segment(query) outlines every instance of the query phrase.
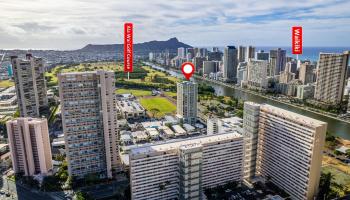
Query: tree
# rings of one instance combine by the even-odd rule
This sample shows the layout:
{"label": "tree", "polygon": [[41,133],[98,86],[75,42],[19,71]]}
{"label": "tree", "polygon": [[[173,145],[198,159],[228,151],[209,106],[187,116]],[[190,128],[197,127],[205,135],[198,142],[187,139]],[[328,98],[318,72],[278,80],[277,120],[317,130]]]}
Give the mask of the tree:
{"label": "tree", "polygon": [[80,200],[90,200],[94,199],[87,194],[87,193],[80,191],[79,191],[75,193],[75,198],[73,199]]}
{"label": "tree", "polygon": [[323,173],[321,174],[319,188],[318,199],[330,199],[331,189],[332,180],[334,177],[330,172],[328,173]]}
{"label": "tree", "polygon": [[154,118],[156,114],[157,114],[161,111],[157,108],[153,108],[149,111],[152,113],[152,117]]}

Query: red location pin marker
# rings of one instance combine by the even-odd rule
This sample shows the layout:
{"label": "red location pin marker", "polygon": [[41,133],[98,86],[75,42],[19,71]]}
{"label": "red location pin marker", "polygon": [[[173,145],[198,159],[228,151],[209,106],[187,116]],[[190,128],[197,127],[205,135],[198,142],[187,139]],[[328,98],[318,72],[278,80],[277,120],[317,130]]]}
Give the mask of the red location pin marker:
{"label": "red location pin marker", "polygon": [[195,70],[195,68],[193,64],[194,63],[188,62],[184,62],[181,67],[182,72],[186,79],[189,80],[193,74]]}

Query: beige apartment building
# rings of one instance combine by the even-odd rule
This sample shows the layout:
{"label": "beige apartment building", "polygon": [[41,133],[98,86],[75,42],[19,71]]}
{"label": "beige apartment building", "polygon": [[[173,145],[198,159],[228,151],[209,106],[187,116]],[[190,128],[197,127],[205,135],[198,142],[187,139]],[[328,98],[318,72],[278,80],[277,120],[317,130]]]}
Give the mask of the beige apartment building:
{"label": "beige apartment building", "polygon": [[315,65],[314,65],[309,62],[305,62],[300,65],[299,74],[299,80],[303,83],[301,84],[305,85],[309,83],[313,83],[314,81],[314,73]]}
{"label": "beige apartment building", "polygon": [[40,117],[40,113],[42,109],[46,108],[48,105],[46,83],[44,73],[45,71],[43,58],[34,57],[30,54],[26,54],[26,59],[20,59],[16,56],[12,56],[11,59],[12,67],[13,65],[14,78],[16,89],[17,99],[21,118],[22,117]]}
{"label": "beige apartment building", "polygon": [[330,53],[320,53],[317,69],[317,77],[315,90],[315,94],[314,98],[319,101],[329,104],[337,104],[341,102],[343,98],[344,89],[347,76],[347,69],[349,65],[349,59],[350,51],[346,51],[342,54]]}
{"label": "beige apartment building", "polygon": [[18,118],[7,122],[7,128],[9,143],[13,166],[15,173],[22,173],[26,176],[32,176],[36,174],[41,174],[45,175],[49,174],[52,170],[52,160],[48,127],[46,119],[32,118]]}
{"label": "beige apartment building", "polygon": [[259,60],[249,59],[248,63],[247,64],[247,82],[248,88],[263,90],[261,89],[267,89],[268,85],[267,73],[268,67],[268,62],[263,60]]}
{"label": "beige apartment building", "polygon": [[65,146],[68,162],[68,170],[70,175],[81,178],[88,174],[98,174],[102,178],[108,177],[111,178],[113,170],[119,170],[119,161],[117,135],[117,117],[115,89],[115,79],[114,72],[110,71],[95,71],[93,72],[81,72],[63,73],[58,75],[60,99],[61,103],[63,130],[65,138]]}
{"label": "beige apartment building", "polygon": [[197,110],[198,90],[198,84],[190,81],[183,81],[185,82],[177,83],[177,116],[181,119],[182,119],[184,123],[188,123],[193,125],[196,123],[197,117]]}
{"label": "beige apartment building", "polygon": [[[299,200],[312,200],[317,194],[321,172],[322,154],[327,127],[327,123],[323,122],[317,120],[266,104],[261,105],[248,102],[245,103],[244,123],[245,130],[248,130],[248,135],[250,134],[257,138],[257,142],[251,139],[251,144],[257,144],[255,167],[255,176],[267,178],[290,195],[292,199]],[[252,162],[249,166],[253,166]]]}
{"label": "beige apartment building", "polygon": [[144,146],[132,148],[129,155],[131,195],[131,200],[149,200],[192,199],[203,199],[202,193],[205,188],[212,188],[233,181],[241,182],[243,179],[243,169],[244,147],[243,137],[237,131],[233,131],[228,133],[169,141],[158,144],[149,144]]}

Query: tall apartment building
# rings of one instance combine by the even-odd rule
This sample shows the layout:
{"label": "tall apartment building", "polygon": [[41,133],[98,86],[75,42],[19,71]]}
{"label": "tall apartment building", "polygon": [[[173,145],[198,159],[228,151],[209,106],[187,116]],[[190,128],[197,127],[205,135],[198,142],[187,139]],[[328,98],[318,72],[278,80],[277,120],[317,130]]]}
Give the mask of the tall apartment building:
{"label": "tall apartment building", "polygon": [[247,57],[246,61],[249,61],[249,59],[255,59],[255,47],[251,46],[248,46],[247,51]]}
{"label": "tall apartment building", "polygon": [[174,141],[169,141],[165,143],[132,148],[129,155],[131,195],[132,200],[144,200],[148,199],[157,200],[180,199],[202,199],[202,191],[207,188],[215,187],[233,181],[242,181],[243,175],[243,137],[235,131],[229,133],[197,137]]}
{"label": "tall apartment building", "polygon": [[289,83],[295,79],[295,74],[288,71],[284,71],[280,73],[279,78],[279,83],[283,83],[285,84]]}
{"label": "tall apartment building", "polygon": [[264,52],[264,50],[261,50],[257,52],[257,58],[255,59],[260,60],[264,60],[268,61],[269,59],[269,53],[268,52]]}
{"label": "tall apartment building", "polygon": [[270,50],[270,68],[271,66],[270,72],[270,76],[279,75],[281,71],[282,72],[284,71],[286,63],[286,50],[283,50],[280,48],[274,50]]}
{"label": "tall apartment building", "polygon": [[186,51],[187,50],[183,47],[179,47],[181,48],[178,48],[178,54],[177,54],[179,58],[185,59],[187,54]]}
{"label": "tall apartment building", "polygon": [[40,111],[48,106],[46,83],[44,74],[45,70],[44,66],[44,62],[42,58],[33,57],[31,54],[27,54],[25,59],[20,59],[16,56],[11,56],[11,62],[13,67],[14,77],[20,115],[22,117],[40,117]]}
{"label": "tall apartment building", "polygon": [[238,49],[238,55],[237,59],[238,57],[238,62],[245,62],[246,60],[247,48],[244,46],[239,46]]}
{"label": "tall apartment building", "polygon": [[196,123],[197,117],[197,110],[198,90],[198,84],[193,82],[187,81],[183,81],[185,82],[177,83],[177,116],[181,119],[182,119],[184,123],[188,123],[193,125]]}
{"label": "tall apartment building", "polygon": [[63,73],[58,75],[59,87],[62,115],[63,129],[65,140],[65,147],[67,154],[69,175],[81,178],[88,174],[95,173],[99,174],[101,178],[104,177],[112,177],[112,169],[118,169],[120,160],[119,161],[117,137],[117,116],[115,90],[115,81],[114,72],[110,71],[97,71],[93,72],[83,72]]}
{"label": "tall apartment building", "polygon": [[349,65],[349,59],[350,51],[346,51],[342,54],[330,53],[320,53],[317,69],[317,78],[314,98],[319,101],[330,104],[337,104],[341,102],[343,98],[344,89],[347,75],[347,69]]}
{"label": "tall apartment building", "polygon": [[247,66],[247,77],[248,87],[258,89],[267,89],[268,85],[267,73],[268,65],[268,61],[261,60],[257,60],[249,59]]}
{"label": "tall apartment building", "polygon": [[247,75],[248,77],[247,72],[248,74],[247,66],[247,62],[241,62],[238,64],[237,73],[237,84],[240,85],[244,84],[247,80]]}
{"label": "tall apartment building", "polygon": [[26,176],[32,176],[36,174],[40,174],[47,175],[52,172],[52,157],[51,152],[49,135],[47,121],[46,119],[34,118],[16,118],[18,119],[11,120],[6,123],[12,162],[15,173],[22,173]]}
{"label": "tall apartment building", "polygon": [[256,169],[257,147],[258,142],[259,120],[260,104],[258,104],[251,102],[246,102],[244,103],[243,126],[243,133],[245,146],[244,169],[244,180],[247,180],[249,183],[255,177]]}
{"label": "tall apartment building", "polygon": [[206,59],[205,57],[194,57],[192,60],[193,63],[195,67],[195,71],[196,71],[200,72],[203,68],[203,62],[207,60]]}
{"label": "tall apartment building", "polygon": [[223,72],[223,76],[224,80],[230,82],[230,81],[235,82],[236,82],[237,70],[238,63],[237,54],[237,49],[233,46],[226,46],[224,50],[224,56],[223,63],[224,61]]}
{"label": "tall apartment building", "polygon": [[305,85],[309,83],[313,83],[314,77],[314,73],[315,65],[314,65],[309,62],[305,62],[300,65],[299,74],[299,80],[303,83],[301,84]]}
{"label": "tall apartment building", "polygon": [[[249,158],[255,158],[246,153],[245,161],[248,165],[250,169],[245,171],[245,177],[251,177],[255,163],[255,175],[266,178],[285,191],[290,195],[292,199],[304,199],[311,200],[317,195],[321,171],[322,158],[322,154],[327,127],[326,123],[282,109],[269,105],[262,105],[246,102],[245,105],[244,128],[246,136],[253,136],[249,143],[245,144],[249,146],[255,146],[257,143],[256,156],[256,162],[249,162]],[[249,151],[256,148],[248,148]]]}
{"label": "tall apartment building", "polygon": [[219,71],[219,61],[203,61],[203,75],[206,74],[214,73],[218,71]]}

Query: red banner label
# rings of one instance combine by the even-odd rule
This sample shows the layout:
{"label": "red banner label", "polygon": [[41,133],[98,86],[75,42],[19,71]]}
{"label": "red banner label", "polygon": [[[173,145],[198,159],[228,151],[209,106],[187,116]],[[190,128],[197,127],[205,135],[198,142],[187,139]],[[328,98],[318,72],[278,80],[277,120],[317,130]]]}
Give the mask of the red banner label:
{"label": "red banner label", "polygon": [[302,54],[302,27],[292,27],[292,53],[295,54]]}
{"label": "red banner label", "polygon": [[131,23],[125,23],[124,26],[124,72],[132,72],[133,70],[133,24]]}

